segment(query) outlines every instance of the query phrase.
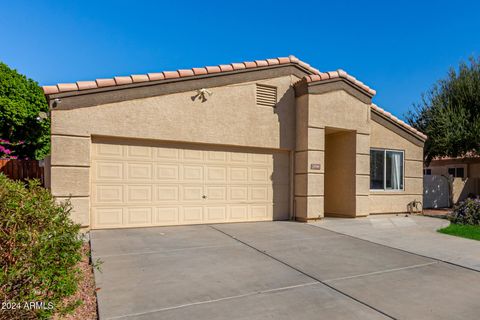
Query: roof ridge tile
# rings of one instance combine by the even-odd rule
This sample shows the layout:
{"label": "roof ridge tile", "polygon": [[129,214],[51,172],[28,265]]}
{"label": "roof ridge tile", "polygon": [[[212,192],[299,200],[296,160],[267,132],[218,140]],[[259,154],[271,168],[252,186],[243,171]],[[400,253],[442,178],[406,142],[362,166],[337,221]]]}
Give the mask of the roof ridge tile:
{"label": "roof ridge tile", "polygon": [[88,81],[79,81],[75,83],[62,83],[55,85],[43,86],[43,90],[46,95],[64,92],[92,89],[114,86],[119,86],[127,84],[142,82],[155,81],[209,74],[261,67],[279,65],[291,63],[296,64],[306,69],[313,74],[318,75],[322,73],[317,69],[305,62],[292,55],[290,56],[243,62],[187,69],[181,69],[173,71],[167,71],[143,74],[136,74],[128,76],[115,76],[111,78],[99,79]]}
{"label": "roof ridge tile", "polygon": [[[127,84],[142,82],[163,80],[189,77],[199,75],[211,74],[223,72],[228,72],[238,70],[286,64],[290,63],[295,64],[305,69],[313,75],[319,75],[320,79],[317,77],[309,78],[309,81],[316,81],[325,80],[326,74],[321,72],[317,69],[293,55],[286,57],[281,57],[259,60],[219,65],[215,66],[209,66],[198,68],[184,69],[126,76],[116,76],[112,78],[102,79],[98,79],[91,81],[80,81],[70,84],[59,84],[52,86],[43,86],[43,90],[46,95],[64,92],[92,89],[114,86],[119,86]],[[328,78],[336,77],[334,71],[329,74]],[[352,81],[345,72],[348,80]]]}
{"label": "roof ridge tile", "polygon": [[317,74],[321,77],[320,78],[316,77],[306,76],[304,78],[306,82],[313,82],[326,80],[331,79],[340,78],[345,79],[356,85],[366,92],[372,96],[376,94],[376,90],[372,89],[354,77],[350,75],[342,69],[335,70],[337,71],[320,72]]}
{"label": "roof ridge tile", "polygon": [[178,71],[165,71],[163,72],[162,72],[165,78],[165,79],[169,79],[178,78],[180,77],[180,75]]}
{"label": "roof ridge tile", "polygon": [[161,80],[165,79],[164,75],[161,71],[160,73],[148,73],[147,75],[150,81]]}
{"label": "roof ridge tile", "polygon": [[131,76],[115,76],[114,78],[115,82],[117,85],[128,84],[133,83]]}

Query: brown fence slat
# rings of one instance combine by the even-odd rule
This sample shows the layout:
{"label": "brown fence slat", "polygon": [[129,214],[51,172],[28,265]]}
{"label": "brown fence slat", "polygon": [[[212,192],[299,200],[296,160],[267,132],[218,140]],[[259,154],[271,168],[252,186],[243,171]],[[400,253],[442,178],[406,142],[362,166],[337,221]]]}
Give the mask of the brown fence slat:
{"label": "brown fence slat", "polygon": [[7,169],[4,169],[6,166],[8,162],[8,160],[4,159],[0,159],[0,172],[3,172],[5,170]]}
{"label": "brown fence slat", "polygon": [[44,168],[39,166],[39,161],[35,160],[4,159],[0,159],[0,172],[4,173],[8,178],[15,180],[20,180],[24,181],[28,179],[39,179],[43,186],[44,180]]}

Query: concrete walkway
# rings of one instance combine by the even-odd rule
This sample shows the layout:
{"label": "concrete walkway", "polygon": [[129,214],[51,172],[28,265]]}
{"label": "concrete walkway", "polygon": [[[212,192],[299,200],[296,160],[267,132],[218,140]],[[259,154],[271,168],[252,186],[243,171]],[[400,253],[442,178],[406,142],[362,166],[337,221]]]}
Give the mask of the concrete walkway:
{"label": "concrete walkway", "polygon": [[442,234],[437,232],[438,229],[450,225],[447,220],[436,218],[420,216],[410,216],[406,217],[403,213],[399,215],[373,215],[366,218],[351,219],[333,218],[326,218],[322,221],[311,223],[313,225],[346,235],[414,253],[473,269],[480,271],[480,242],[473,240]]}

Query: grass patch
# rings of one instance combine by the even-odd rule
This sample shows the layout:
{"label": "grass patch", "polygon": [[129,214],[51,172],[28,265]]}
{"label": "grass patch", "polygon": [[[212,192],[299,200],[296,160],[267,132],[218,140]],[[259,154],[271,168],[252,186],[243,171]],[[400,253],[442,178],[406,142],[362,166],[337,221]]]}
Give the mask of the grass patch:
{"label": "grass patch", "polygon": [[465,238],[477,240],[480,240],[480,226],[474,225],[463,225],[451,223],[450,225],[444,228],[438,230],[438,232]]}

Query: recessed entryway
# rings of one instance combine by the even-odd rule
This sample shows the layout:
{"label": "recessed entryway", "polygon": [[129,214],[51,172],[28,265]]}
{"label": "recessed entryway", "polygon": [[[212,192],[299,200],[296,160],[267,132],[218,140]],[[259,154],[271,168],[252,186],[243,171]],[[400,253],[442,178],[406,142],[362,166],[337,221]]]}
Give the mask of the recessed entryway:
{"label": "recessed entryway", "polygon": [[348,217],[355,217],[356,214],[355,201],[356,190],[355,186],[356,168],[356,132],[352,131],[335,128],[325,128],[325,176],[324,180],[325,192],[324,208],[325,216]]}

